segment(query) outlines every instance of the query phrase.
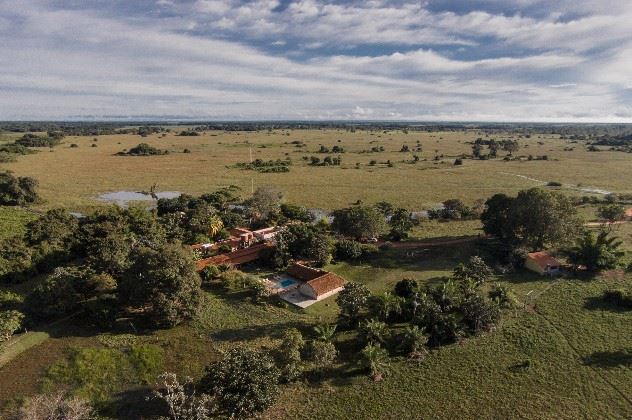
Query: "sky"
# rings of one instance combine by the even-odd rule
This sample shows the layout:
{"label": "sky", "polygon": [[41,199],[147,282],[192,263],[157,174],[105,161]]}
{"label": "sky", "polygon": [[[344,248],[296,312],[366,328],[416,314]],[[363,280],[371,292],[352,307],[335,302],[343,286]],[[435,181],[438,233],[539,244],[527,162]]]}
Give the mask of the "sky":
{"label": "sky", "polygon": [[129,119],[275,120],[519,121],[566,122],[632,122],[632,0],[371,0],[355,1],[277,0],[0,0],[0,120]]}

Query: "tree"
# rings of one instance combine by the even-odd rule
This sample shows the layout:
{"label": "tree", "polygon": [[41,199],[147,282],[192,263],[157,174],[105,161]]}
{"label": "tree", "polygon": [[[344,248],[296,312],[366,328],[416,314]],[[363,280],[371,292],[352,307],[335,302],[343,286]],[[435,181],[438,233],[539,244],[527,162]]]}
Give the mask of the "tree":
{"label": "tree", "polygon": [[264,220],[269,218],[278,214],[280,210],[280,206],[283,199],[283,193],[280,191],[272,187],[259,187],[254,193],[252,197],[247,202],[251,216],[257,220]]}
{"label": "tree", "polygon": [[487,281],[493,274],[493,270],[485,263],[483,259],[478,256],[474,256],[469,259],[468,264],[459,264],[455,270],[453,276],[463,284],[472,284],[477,287]]}
{"label": "tree", "polygon": [[41,200],[37,192],[38,183],[35,179],[28,177],[16,177],[9,172],[0,172],[0,205],[11,206],[23,206],[35,203]]}
{"label": "tree", "polygon": [[335,247],[335,255],[337,259],[342,261],[347,260],[354,260],[361,257],[363,253],[362,244],[356,241],[352,240],[343,239],[336,242]]}
{"label": "tree", "polygon": [[362,365],[369,370],[371,378],[375,381],[382,381],[384,374],[389,370],[389,359],[388,352],[379,345],[369,342],[361,353],[362,359]]}
{"label": "tree", "polygon": [[611,223],[617,221],[622,220],[625,215],[625,209],[622,205],[616,204],[609,204],[599,207],[598,214],[600,218],[607,221]]}
{"label": "tree", "polygon": [[394,289],[395,295],[403,298],[408,299],[412,298],[419,290],[419,285],[417,281],[413,279],[402,279],[396,283]]}
{"label": "tree", "polygon": [[352,207],[333,211],[334,220],[332,224],[332,228],[342,235],[353,237],[357,239],[378,237],[383,231],[385,227],[385,223],[384,216],[378,210],[373,207],[365,206],[356,206]]}
{"label": "tree", "polygon": [[512,246],[522,245],[531,249],[537,250],[553,244],[562,246],[570,242],[578,231],[581,224],[578,219],[576,209],[572,201],[567,197],[560,193],[539,188],[534,188],[521,191],[516,198],[498,195],[487,201],[485,210],[482,215],[482,219],[485,232],[496,236],[504,242]]}
{"label": "tree", "polygon": [[359,334],[363,337],[363,341],[369,343],[384,343],[389,333],[388,327],[386,323],[373,319],[366,321],[360,325],[360,329]]}
{"label": "tree", "polygon": [[335,302],[340,306],[341,314],[349,319],[352,323],[356,322],[360,313],[365,307],[368,299],[371,294],[368,288],[364,284],[355,282],[347,282],[342,291],[339,292]]}
{"label": "tree", "polygon": [[576,245],[567,251],[568,256],[571,263],[583,265],[590,271],[596,271],[615,268],[619,263],[625,254],[620,248],[622,243],[618,238],[611,236],[607,231],[601,231],[596,236],[593,232],[587,231],[578,239]]}
{"label": "tree", "polygon": [[119,284],[119,296],[123,303],[142,310],[152,324],[156,326],[172,327],[187,319],[192,318],[197,309],[200,302],[201,291],[200,287],[201,281],[195,270],[195,263],[191,252],[178,244],[166,244],[156,250],[144,247],[135,250],[132,256],[132,265],[124,274]]}
{"label": "tree", "polygon": [[316,339],[320,341],[331,342],[337,328],[336,324],[326,324],[322,324],[316,325],[313,329],[316,336]]}
{"label": "tree", "polygon": [[175,374],[165,372],[159,376],[159,389],[153,391],[154,398],[162,401],[167,405],[169,414],[168,420],[205,420],[211,417],[214,411],[214,401],[212,397],[206,394],[197,394],[193,384],[193,380],[189,377],[185,378],[184,382],[180,382]]}
{"label": "tree", "polygon": [[22,328],[22,323],[24,319],[24,314],[16,310],[9,310],[5,311],[0,311],[0,343],[9,339],[14,333]]}
{"label": "tree", "polygon": [[83,280],[84,272],[78,268],[64,267],[58,268],[33,290],[26,298],[25,306],[39,317],[47,318],[66,314],[70,313],[78,308],[85,297],[80,291]]}
{"label": "tree", "polygon": [[469,293],[460,305],[460,308],[463,314],[463,320],[468,327],[475,333],[488,330],[492,327],[496,325],[500,317],[500,311],[498,306],[495,302],[485,300],[479,293]]}
{"label": "tree", "polygon": [[367,305],[372,316],[382,321],[387,322],[391,321],[393,317],[402,314],[402,298],[385,291],[383,294],[370,296],[367,302]]}
{"label": "tree", "polygon": [[37,263],[39,268],[47,271],[72,259],[74,248],[77,244],[79,225],[77,218],[73,216],[65,209],[54,209],[49,211],[43,216],[31,222],[27,226],[26,239],[29,245],[35,249],[33,258]]}
{"label": "tree", "polygon": [[217,215],[212,215],[209,221],[209,229],[208,233],[210,238],[213,238],[223,229],[224,225],[222,219]]}
{"label": "tree", "polygon": [[286,382],[291,382],[299,378],[302,371],[301,360],[301,351],[305,345],[305,341],[301,333],[295,328],[291,328],[284,331],[281,344],[277,352],[277,360],[281,370],[281,379]]}
{"label": "tree", "polygon": [[401,341],[400,345],[404,352],[410,355],[420,354],[425,351],[425,346],[428,340],[424,333],[424,330],[415,325],[407,327],[404,331]]}
{"label": "tree", "polygon": [[10,414],[10,420],[90,420],[97,419],[96,413],[91,405],[87,400],[77,397],[62,392],[35,395],[28,399],[24,405]]}
{"label": "tree", "polygon": [[330,262],[333,249],[333,243],[329,235],[321,232],[314,226],[303,223],[294,223],[283,228],[275,237],[275,249],[272,257],[275,266],[280,267],[284,267],[288,265],[291,259],[312,259],[316,261],[318,265],[324,265]]}
{"label": "tree", "polygon": [[0,280],[15,283],[23,281],[32,269],[32,250],[21,238],[16,237],[0,240]]}
{"label": "tree", "polygon": [[271,357],[265,353],[244,348],[229,350],[222,361],[211,363],[206,369],[205,374],[200,383],[200,388],[202,392],[212,395],[216,400],[220,409],[232,418],[244,419],[252,417],[262,412],[271,406],[276,399],[280,373]]}
{"label": "tree", "polygon": [[388,222],[390,229],[390,236],[395,240],[400,240],[407,237],[410,230],[415,226],[415,222],[412,218],[411,213],[407,210],[402,208],[398,208],[392,212],[391,216]]}

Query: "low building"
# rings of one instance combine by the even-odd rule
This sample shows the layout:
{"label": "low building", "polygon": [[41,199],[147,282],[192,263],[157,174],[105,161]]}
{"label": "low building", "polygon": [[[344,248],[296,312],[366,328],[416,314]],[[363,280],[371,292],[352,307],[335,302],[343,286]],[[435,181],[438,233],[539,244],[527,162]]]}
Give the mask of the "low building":
{"label": "low building", "polygon": [[534,252],[528,254],[525,260],[525,268],[535,272],[541,275],[547,275],[552,276],[560,274],[560,269],[562,265],[558,260],[554,258],[544,251]]}
{"label": "low building", "polygon": [[297,306],[304,308],[316,302],[338,293],[344,288],[345,280],[334,273],[309,267],[303,264],[293,263],[286,271],[287,274],[301,283],[297,288],[293,288],[287,292],[280,294],[281,298]]}
{"label": "low building", "polygon": [[274,239],[274,238],[278,232],[278,228],[276,227],[270,227],[262,229],[256,230],[252,232],[255,238],[259,240],[259,241],[270,240]]}
{"label": "low building", "polygon": [[632,221],[632,208],[629,208],[625,210],[625,213],[624,218],[628,221]]}
{"label": "low building", "polygon": [[272,245],[268,243],[261,243],[247,248],[239,249],[235,251],[218,255],[197,261],[197,266],[196,264],[197,271],[201,271],[206,267],[210,265],[219,265],[223,264],[235,267],[255,261],[261,258],[268,249],[272,248]]}

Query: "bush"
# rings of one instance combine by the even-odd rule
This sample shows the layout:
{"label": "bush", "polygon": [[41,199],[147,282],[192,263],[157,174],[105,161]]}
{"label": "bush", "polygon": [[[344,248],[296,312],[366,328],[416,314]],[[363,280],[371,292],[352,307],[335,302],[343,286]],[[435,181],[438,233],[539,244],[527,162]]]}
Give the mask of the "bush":
{"label": "bush", "polygon": [[517,304],[517,300],[514,294],[509,287],[498,283],[493,285],[491,289],[488,294],[489,298],[501,307],[508,308],[512,308]]}
{"label": "bush", "polygon": [[[163,155],[170,153],[166,150],[158,149],[146,143],[141,143],[126,152],[119,152],[118,155],[140,156]],[[93,147],[95,146],[93,143]]]}
{"label": "bush", "polygon": [[29,398],[20,408],[11,413],[9,418],[13,420],[56,420],[60,419],[69,420],[92,420],[96,418],[94,410],[91,404],[85,400],[62,392],[54,393],[39,394]]}
{"label": "bush", "polygon": [[413,297],[419,290],[419,285],[417,281],[413,279],[402,279],[395,284],[394,291],[395,295],[404,298],[409,299]]}

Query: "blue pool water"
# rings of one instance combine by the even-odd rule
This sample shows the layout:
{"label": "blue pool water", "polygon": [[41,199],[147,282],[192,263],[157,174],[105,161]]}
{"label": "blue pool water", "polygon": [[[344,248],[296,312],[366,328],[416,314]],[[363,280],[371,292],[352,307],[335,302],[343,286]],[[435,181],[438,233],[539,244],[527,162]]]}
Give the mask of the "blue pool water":
{"label": "blue pool water", "polygon": [[279,289],[285,289],[298,283],[296,280],[290,277],[285,277],[285,276],[276,280],[276,288]]}

